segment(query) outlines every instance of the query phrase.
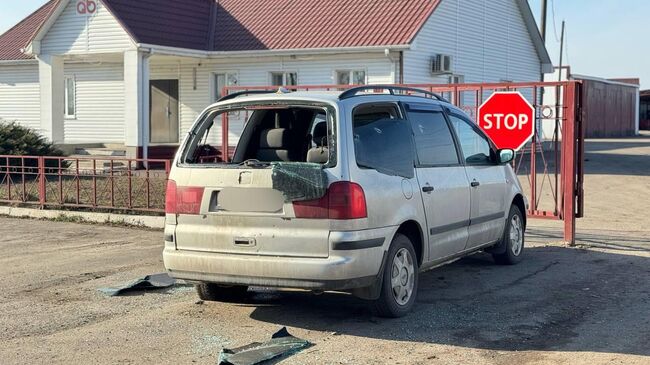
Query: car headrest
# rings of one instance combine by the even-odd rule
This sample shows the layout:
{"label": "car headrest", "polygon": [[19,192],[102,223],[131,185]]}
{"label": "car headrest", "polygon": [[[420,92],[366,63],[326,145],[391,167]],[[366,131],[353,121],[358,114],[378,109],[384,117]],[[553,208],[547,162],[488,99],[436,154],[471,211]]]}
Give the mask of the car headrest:
{"label": "car headrest", "polygon": [[312,139],[315,144],[320,147],[321,147],[327,144],[327,139],[326,141],[327,133],[327,123],[325,122],[321,122],[317,124],[314,127]]}
{"label": "car headrest", "polygon": [[264,149],[285,149],[289,146],[291,146],[292,140],[291,133],[289,129],[281,128],[277,128],[273,129],[269,129],[261,131],[259,148]]}

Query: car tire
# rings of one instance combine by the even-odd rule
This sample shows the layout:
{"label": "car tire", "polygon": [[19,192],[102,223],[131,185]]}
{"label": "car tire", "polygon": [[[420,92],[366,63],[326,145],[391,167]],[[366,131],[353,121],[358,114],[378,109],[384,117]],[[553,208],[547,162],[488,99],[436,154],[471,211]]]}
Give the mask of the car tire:
{"label": "car tire", "polygon": [[233,286],[221,285],[213,283],[200,283],[195,285],[200,300],[209,301],[238,302],[246,299],[248,295],[248,286],[234,285]]}
{"label": "car tire", "polygon": [[516,205],[512,205],[506,222],[502,239],[502,242],[505,242],[505,251],[502,253],[494,253],[492,255],[496,263],[502,265],[515,265],[521,261],[524,249],[525,235],[525,229],[523,213],[520,210]]}
{"label": "car tire", "polygon": [[382,275],[383,275],[382,285],[379,298],[373,302],[374,309],[378,315],[382,317],[397,318],[406,315],[412,308],[416,300],[417,295],[419,274],[417,257],[411,240],[407,236],[397,233],[392,241],[386,259]]}

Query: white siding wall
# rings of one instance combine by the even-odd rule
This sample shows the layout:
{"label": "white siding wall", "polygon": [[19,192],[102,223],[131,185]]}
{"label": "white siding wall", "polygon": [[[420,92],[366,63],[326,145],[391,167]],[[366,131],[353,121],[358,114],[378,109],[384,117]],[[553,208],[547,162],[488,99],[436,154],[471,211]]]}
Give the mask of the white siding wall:
{"label": "white siding wall", "polygon": [[76,84],[76,115],[74,119],[65,119],[64,124],[65,143],[124,143],[124,86],[123,63],[115,63],[79,64],[65,63],[64,75],[74,77]]}
{"label": "white siding wall", "polygon": [[465,76],[465,82],[498,82],[502,80],[523,81],[539,81],[541,69],[540,61],[518,5],[515,0],[443,0],[418,35],[414,43],[415,49],[405,52],[405,83],[447,83],[448,76],[432,76],[430,69],[431,57],[437,54],[453,55],[454,73]]}
{"label": "white siding wall", "polygon": [[40,93],[38,71],[38,66],[35,62],[25,65],[4,65],[0,67],[0,120],[15,121],[25,126],[36,130],[40,130]]}
{"label": "white siding wall", "polygon": [[116,52],[135,47],[130,37],[124,30],[110,12],[98,1],[97,11],[91,15],[78,14],[76,10],[76,1],[70,1],[62,13],[51,28],[41,42],[41,52],[47,54],[74,54],[97,53]]}
{"label": "white siding wall", "polygon": [[[270,71],[290,71],[298,73],[298,83],[304,85],[326,85],[335,83],[334,75],[336,70],[366,69],[368,83],[394,83],[395,64],[388,58],[383,53],[364,54],[298,57],[296,59],[275,57],[238,59],[208,60],[178,63],[159,61],[154,57],[151,62],[151,79],[177,79],[180,67],[180,118],[181,138],[183,138],[201,111],[214,102],[216,87],[213,74],[228,72],[237,74],[240,86],[251,86],[270,85]],[[241,131],[242,123],[234,123],[231,119],[231,126],[229,140],[230,144],[235,144]],[[193,71],[196,67],[196,91],[194,88]]]}

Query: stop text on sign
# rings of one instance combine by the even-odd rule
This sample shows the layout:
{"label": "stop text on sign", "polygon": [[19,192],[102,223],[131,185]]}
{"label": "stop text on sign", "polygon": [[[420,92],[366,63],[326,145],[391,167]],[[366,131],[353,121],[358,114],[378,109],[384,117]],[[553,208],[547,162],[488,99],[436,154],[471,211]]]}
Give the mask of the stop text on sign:
{"label": "stop text on sign", "polygon": [[514,130],[516,129],[520,130],[524,129],[526,124],[528,124],[530,120],[527,114],[505,114],[497,113],[495,114],[485,114],[484,117],[485,124],[483,127],[485,130],[494,128],[498,129],[505,128],[510,130]]}
{"label": "stop text on sign", "polygon": [[479,107],[477,123],[493,142],[498,149],[510,149],[519,150],[533,137],[535,129],[535,111],[533,107],[520,92],[495,92]]}

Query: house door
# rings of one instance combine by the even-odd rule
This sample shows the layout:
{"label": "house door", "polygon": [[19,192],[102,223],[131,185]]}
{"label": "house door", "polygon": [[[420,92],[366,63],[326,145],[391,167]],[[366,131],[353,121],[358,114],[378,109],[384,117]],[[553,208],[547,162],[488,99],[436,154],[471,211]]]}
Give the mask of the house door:
{"label": "house door", "polygon": [[179,85],[178,80],[150,80],[150,143],[179,143],[179,103],[178,99],[179,93]]}

